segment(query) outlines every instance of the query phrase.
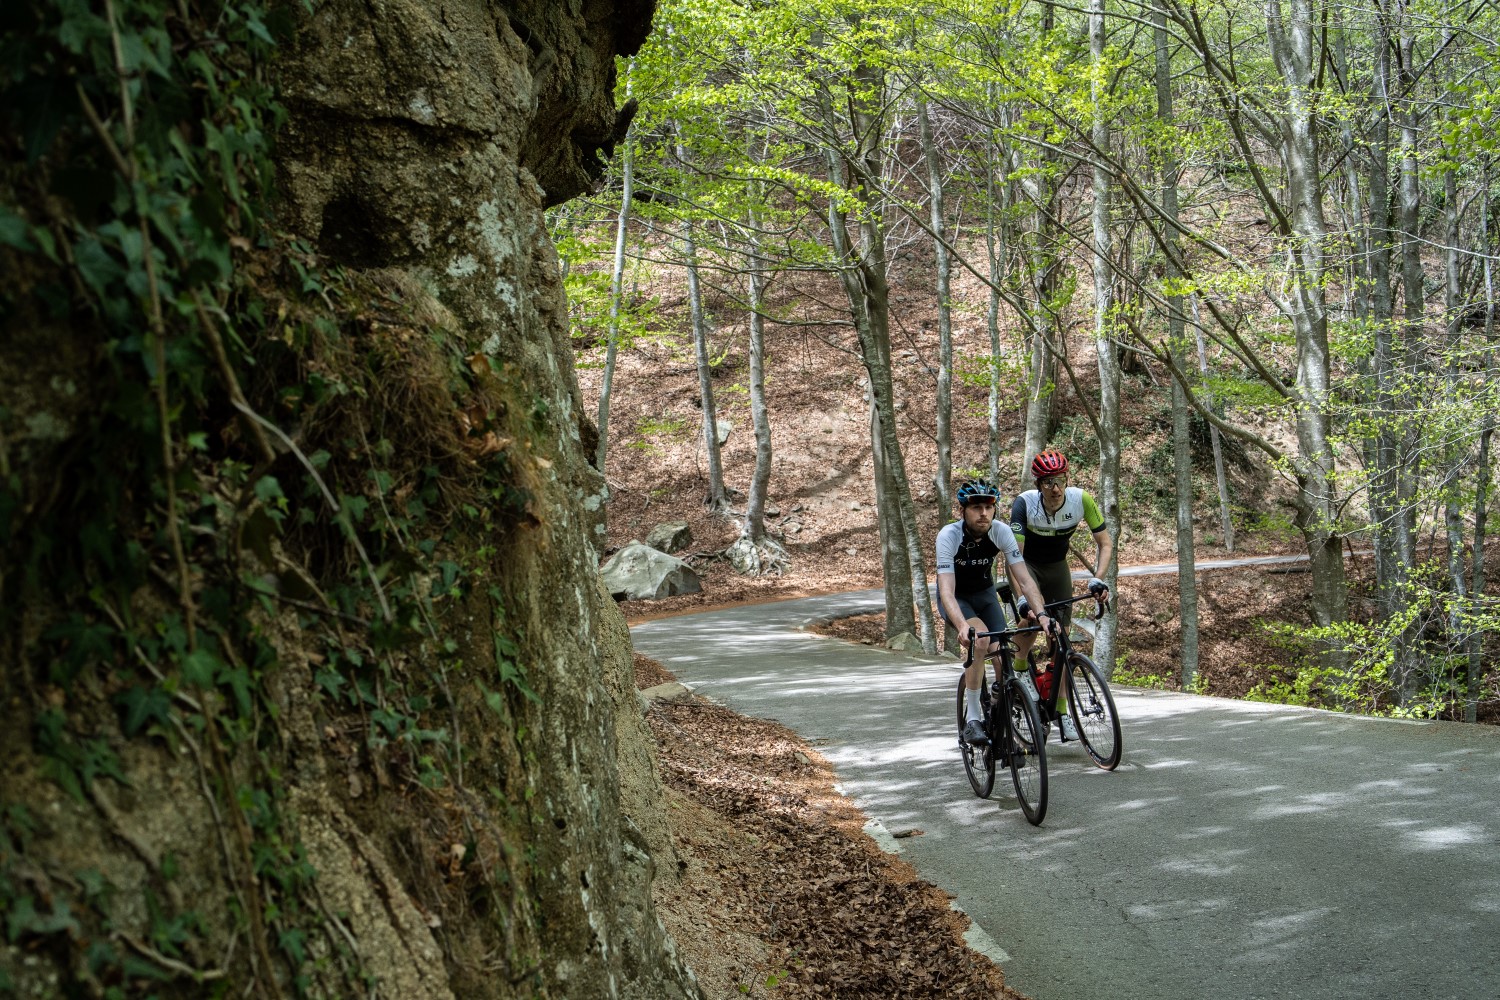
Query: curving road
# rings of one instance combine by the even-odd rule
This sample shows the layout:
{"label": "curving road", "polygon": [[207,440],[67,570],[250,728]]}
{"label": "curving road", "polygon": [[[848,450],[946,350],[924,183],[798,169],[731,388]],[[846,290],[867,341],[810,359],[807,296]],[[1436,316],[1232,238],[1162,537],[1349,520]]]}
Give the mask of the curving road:
{"label": "curving road", "polygon": [[1049,744],[1050,805],[1042,828],[1026,824],[1002,775],[989,802],[971,796],[957,752],[953,723],[956,661],[886,652],[800,631],[809,620],[883,608],[879,590],[728,609],[643,623],[632,629],[636,649],[665,663],[684,683],[744,714],[778,720],[815,745],[835,765],[843,791],[886,831],[922,830],[922,835],[889,842],[929,881],[946,889],[999,947],[1009,985],[1040,1000],[1219,1000],[1370,998],[1492,1000],[1500,996],[1500,729],[1448,723],[1410,723],[1127,688],[1114,691],[1124,728],[1124,761],[1113,774],[1095,770],[1077,745]]}

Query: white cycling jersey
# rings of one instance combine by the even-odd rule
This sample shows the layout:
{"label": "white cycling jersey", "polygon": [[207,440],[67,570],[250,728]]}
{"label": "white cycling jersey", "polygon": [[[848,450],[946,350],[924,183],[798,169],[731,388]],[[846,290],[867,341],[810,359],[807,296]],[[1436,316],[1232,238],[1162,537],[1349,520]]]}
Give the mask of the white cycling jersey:
{"label": "white cycling jersey", "polygon": [[1002,521],[995,520],[986,535],[975,538],[970,536],[961,521],[954,521],[944,526],[938,533],[936,543],[936,573],[941,574],[950,573],[955,576],[955,594],[967,594],[995,586],[993,568],[995,557],[1003,552],[1007,564],[1017,564],[1024,560],[1011,528]]}

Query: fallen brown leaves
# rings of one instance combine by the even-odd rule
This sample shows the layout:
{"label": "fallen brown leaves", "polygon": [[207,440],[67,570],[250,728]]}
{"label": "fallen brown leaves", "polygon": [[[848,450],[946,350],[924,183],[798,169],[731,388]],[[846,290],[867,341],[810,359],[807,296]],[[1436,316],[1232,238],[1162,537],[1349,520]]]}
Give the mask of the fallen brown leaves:
{"label": "fallen brown leaves", "polygon": [[[861,831],[865,818],[834,790],[831,766],[790,731],[774,723],[746,718],[703,700],[686,698],[653,703],[647,717],[657,738],[662,777],[669,791],[671,820],[684,867],[677,885],[658,893],[658,907],[709,997],[811,997],[863,1000],[902,998],[1012,998],[998,968],[962,944],[967,918],[950,910],[946,894],[917,878],[909,865],[881,852]],[[638,682],[660,683],[660,665],[637,656]]]}

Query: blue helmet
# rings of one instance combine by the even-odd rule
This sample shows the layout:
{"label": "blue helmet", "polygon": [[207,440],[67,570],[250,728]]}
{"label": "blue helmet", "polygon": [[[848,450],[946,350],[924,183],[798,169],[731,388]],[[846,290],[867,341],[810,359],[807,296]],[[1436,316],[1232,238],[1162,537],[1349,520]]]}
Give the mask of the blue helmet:
{"label": "blue helmet", "polygon": [[972,502],[983,500],[997,503],[999,494],[997,488],[985,480],[980,479],[966,481],[960,485],[956,493],[956,500],[960,507],[965,507]]}

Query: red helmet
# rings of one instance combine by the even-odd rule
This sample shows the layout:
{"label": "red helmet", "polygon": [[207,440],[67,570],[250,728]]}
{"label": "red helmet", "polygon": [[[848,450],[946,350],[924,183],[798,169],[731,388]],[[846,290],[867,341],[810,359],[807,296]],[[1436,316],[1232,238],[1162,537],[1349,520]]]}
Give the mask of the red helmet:
{"label": "red helmet", "polygon": [[1041,479],[1068,473],[1068,463],[1064,454],[1055,449],[1048,448],[1037,454],[1031,462],[1031,471],[1034,478]]}

